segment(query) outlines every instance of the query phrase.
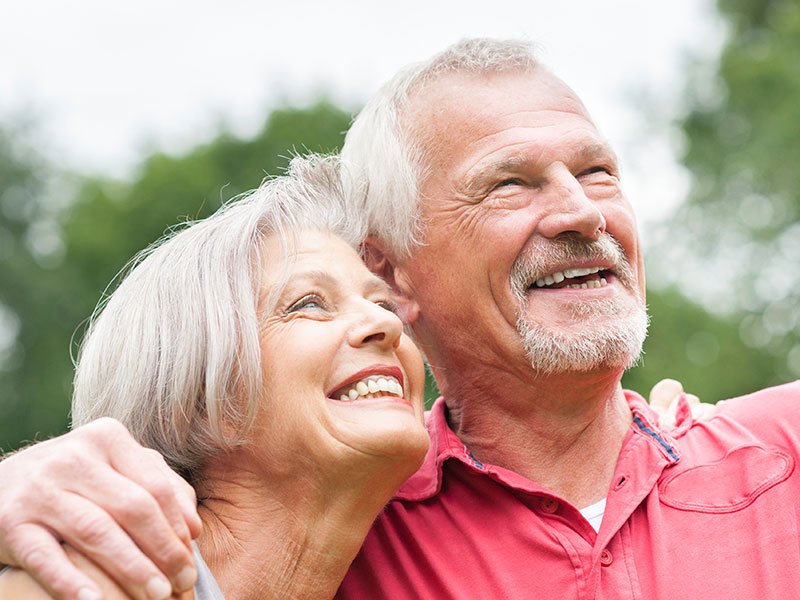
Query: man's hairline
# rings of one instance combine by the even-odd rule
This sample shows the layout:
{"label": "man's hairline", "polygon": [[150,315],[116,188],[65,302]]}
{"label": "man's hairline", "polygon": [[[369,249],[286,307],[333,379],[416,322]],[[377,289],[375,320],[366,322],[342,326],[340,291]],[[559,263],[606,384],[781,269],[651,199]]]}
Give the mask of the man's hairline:
{"label": "man's hairline", "polygon": [[[478,79],[499,74],[516,74],[520,76],[531,75],[535,73],[545,73],[561,81],[549,68],[536,59],[532,64],[493,68],[489,70],[467,70],[435,72],[420,77],[409,85],[402,98],[393,100],[396,117],[396,133],[404,144],[407,156],[412,157],[428,157],[430,143],[424,144],[418,127],[410,125],[407,116],[425,89],[441,84],[442,80],[456,77]],[[430,168],[420,164],[420,161],[410,158],[415,172],[415,208],[420,224],[419,233],[420,237],[416,243],[410,244],[407,251],[391,257],[394,260],[411,258],[417,249],[425,245],[428,222],[424,219],[422,206],[424,198],[420,191],[429,174]],[[385,246],[394,254],[391,243]],[[424,163],[431,164],[428,159]],[[580,100],[576,93],[576,98]]]}

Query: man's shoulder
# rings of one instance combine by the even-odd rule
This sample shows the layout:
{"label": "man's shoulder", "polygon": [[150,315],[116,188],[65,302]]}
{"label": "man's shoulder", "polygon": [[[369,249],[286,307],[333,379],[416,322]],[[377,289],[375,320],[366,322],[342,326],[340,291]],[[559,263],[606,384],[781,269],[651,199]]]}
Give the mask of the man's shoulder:
{"label": "man's shoulder", "polygon": [[764,389],[742,396],[729,399],[720,403],[717,416],[721,423],[729,422],[733,424],[743,426],[761,441],[800,450],[800,380],[790,383]]}
{"label": "man's shoulder", "polygon": [[763,389],[745,395],[724,400],[719,405],[721,414],[734,414],[745,416],[756,414],[760,417],[765,417],[764,411],[768,408],[778,411],[777,416],[784,416],[788,414],[800,414],[800,379],[793,382]]}

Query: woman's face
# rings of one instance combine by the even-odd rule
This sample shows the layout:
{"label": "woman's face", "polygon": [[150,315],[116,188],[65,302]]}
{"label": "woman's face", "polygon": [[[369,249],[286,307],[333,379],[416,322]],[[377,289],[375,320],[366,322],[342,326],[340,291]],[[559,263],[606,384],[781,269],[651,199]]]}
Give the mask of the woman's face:
{"label": "woman's face", "polygon": [[260,439],[278,453],[281,447],[289,448],[294,456],[331,458],[331,451],[338,458],[374,457],[401,458],[408,456],[422,457],[429,441],[423,423],[424,370],[420,353],[403,331],[401,321],[393,311],[389,287],[367,269],[355,251],[333,235],[308,230],[299,234],[289,249],[289,262],[275,259],[283,254],[280,243],[273,235],[265,244],[264,290],[282,289],[262,315],[261,345],[265,392],[264,410],[257,426],[264,434]]}

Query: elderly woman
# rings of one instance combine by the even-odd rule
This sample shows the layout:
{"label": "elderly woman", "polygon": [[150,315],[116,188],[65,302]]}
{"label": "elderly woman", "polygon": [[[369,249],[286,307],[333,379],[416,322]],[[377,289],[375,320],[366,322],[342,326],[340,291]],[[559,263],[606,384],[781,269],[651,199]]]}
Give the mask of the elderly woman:
{"label": "elderly woman", "polygon": [[[243,599],[332,597],[377,514],[397,488],[420,464],[429,442],[422,420],[423,367],[419,353],[403,332],[385,283],[366,270],[354,248],[364,233],[340,192],[335,159],[295,159],[288,176],[266,182],[259,190],[148,249],[94,318],[80,353],[72,408],[75,426],[107,415],[121,421],[141,443],[158,451],[196,488],[203,528],[198,541],[199,587],[181,597]],[[48,597],[27,574],[13,571],[0,576],[0,598]],[[80,564],[99,578],[107,597],[126,597],[114,583],[85,560]]]}

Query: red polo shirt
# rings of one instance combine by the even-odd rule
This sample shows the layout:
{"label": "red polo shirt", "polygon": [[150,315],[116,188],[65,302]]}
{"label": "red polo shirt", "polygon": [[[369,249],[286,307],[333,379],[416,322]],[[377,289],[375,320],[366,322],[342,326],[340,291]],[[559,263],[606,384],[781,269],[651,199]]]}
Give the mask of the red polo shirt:
{"label": "red polo shirt", "polygon": [[437,400],[427,422],[433,444],[420,470],[410,478],[378,518],[336,596],[340,599],[509,599],[604,599],[783,600],[800,598],[800,474],[795,466],[800,450],[800,381],[726,402],[711,421],[695,424],[684,405],[677,426],[669,432],[660,429],[644,400],[635,393],[625,392],[634,417],[619,457],[600,531],[596,533],[577,508],[535,483],[503,468],[480,462],[447,426],[445,402]]}

